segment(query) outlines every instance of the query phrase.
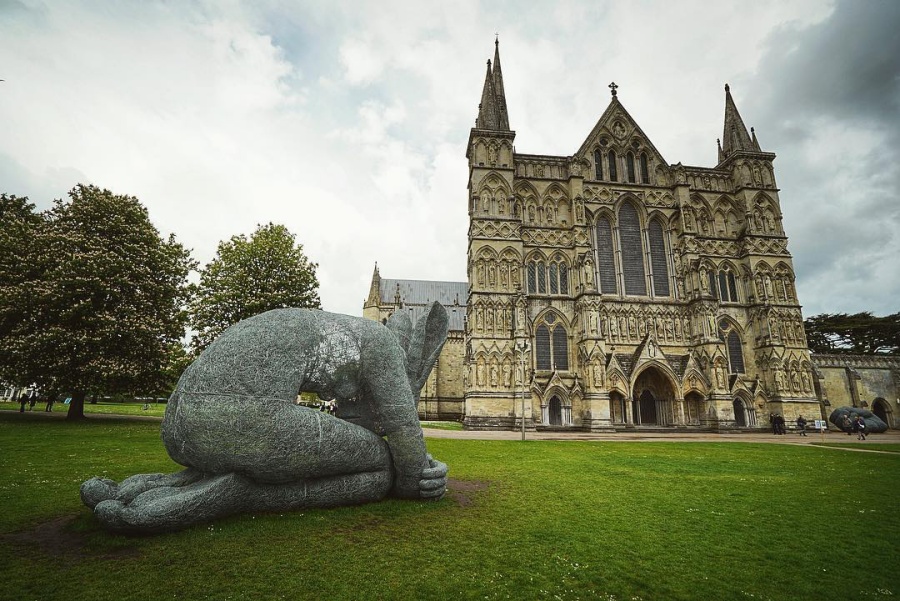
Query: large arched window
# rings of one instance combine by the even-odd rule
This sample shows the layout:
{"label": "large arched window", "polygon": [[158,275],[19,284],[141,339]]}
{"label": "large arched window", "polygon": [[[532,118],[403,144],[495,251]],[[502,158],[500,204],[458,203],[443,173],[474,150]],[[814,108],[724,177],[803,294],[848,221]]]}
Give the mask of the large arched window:
{"label": "large arched window", "polygon": [[745,373],[742,345],[742,340],[735,326],[727,320],[724,319],[719,322],[719,338],[725,342],[730,368],[730,373]]}
{"label": "large arched window", "polygon": [[619,210],[619,227],[623,274],[626,295],[634,295],[645,296],[647,293],[644,264],[644,255],[640,222],[636,209],[631,203],[625,202]]}
{"label": "large arched window", "polygon": [[597,254],[597,263],[599,271],[599,289],[602,294],[614,294],[618,293],[611,225],[610,220],[604,216],[598,219],[596,224],[595,231]]}
{"label": "large arched window", "polygon": [[568,348],[567,331],[561,323],[557,323],[557,315],[549,313],[535,331],[535,347],[536,369],[540,371],[547,371],[554,369],[561,371],[568,371],[569,367],[568,358]]}
{"label": "large arched window", "polygon": [[608,165],[609,177],[610,181],[618,181],[617,175],[616,156],[615,152],[611,149],[608,153]]}
{"label": "large arched window", "polygon": [[603,174],[602,155],[601,151],[598,149],[594,151],[595,177],[598,181],[603,179]]}
{"label": "large arched window", "polygon": [[652,282],[655,296],[669,296],[670,292],[668,266],[664,233],[663,227],[658,219],[655,219],[650,222],[649,233],[649,238],[652,272]]}

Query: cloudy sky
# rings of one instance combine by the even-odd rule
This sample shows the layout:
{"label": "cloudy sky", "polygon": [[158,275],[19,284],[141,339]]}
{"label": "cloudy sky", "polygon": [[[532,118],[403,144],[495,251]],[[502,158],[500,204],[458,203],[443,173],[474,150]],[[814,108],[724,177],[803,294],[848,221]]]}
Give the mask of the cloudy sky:
{"label": "cloudy sky", "polygon": [[81,181],[139,197],[163,234],[174,232],[202,264],[212,259],[218,242],[270,221],[287,225],[317,264],[324,309],[359,315],[376,260],[384,278],[466,280],[466,140],[477,112],[486,60],[493,55],[495,32],[499,37],[510,119],[518,152],[567,155],[577,150],[609,102],[608,83],[617,82],[620,99],[668,162],[714,167],[717,137],[721,137],[726,81],[748,126],[754,126],[763,149],[777,153],[776,174],[805,314],[870,310],[879,315],[900,311],[900,5],[896,0],[612,1],[513,2],[504,0],[435,2],[272,0],[256,2],[0,0],[0,125],[0,191],[28,196],[42,209]]}

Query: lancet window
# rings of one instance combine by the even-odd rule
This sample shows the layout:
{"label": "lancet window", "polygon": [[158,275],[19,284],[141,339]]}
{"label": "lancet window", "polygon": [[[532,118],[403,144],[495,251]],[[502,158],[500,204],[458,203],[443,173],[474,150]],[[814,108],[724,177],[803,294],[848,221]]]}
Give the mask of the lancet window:
{"label": "lancet window", "polygon": [[735,326],[729,321],[724,319],[719,322],[719,336],[721,340],[725,342],[730,369],[730,373],[745,373],[743,353],[743,346],[741,337]]}
{"label": "lancet window", "polygon": [[527,263],[527,288],[529,294],[569,295],[569,267],[561,257],[556,257],[547,264],[542,260],[532,260]]}
{"label": "lancet window", "polygon": [[557,323],[557,316],[553,313],[549,313],[537,327],[535,331],[535,347],[536,369],[540,371],[548,371],[554,369],[566,372],[569,368],[568,351],[568,338],[566,329],[561,323]]}
{"label": "lancet window", "polygon": [[714,296],[725,302],[738,302],[738,296],[736,278],[734,273],[730,265],[726,264],[716,272],[714,271],[709,271],[709,287]]}

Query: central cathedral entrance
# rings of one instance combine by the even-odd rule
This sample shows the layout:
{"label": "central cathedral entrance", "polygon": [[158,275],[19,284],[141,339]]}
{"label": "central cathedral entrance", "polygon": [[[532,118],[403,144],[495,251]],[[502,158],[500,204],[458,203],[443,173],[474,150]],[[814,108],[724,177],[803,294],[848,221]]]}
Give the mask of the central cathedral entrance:
{"label": "central cathedral entrance", "polygon": [[671,380],[662,371],[655,367],[649,367],[639,375],[635,383],[632,396],[634,425],[646,425],[667,426],[675,423],[674,407],[675,391]]}

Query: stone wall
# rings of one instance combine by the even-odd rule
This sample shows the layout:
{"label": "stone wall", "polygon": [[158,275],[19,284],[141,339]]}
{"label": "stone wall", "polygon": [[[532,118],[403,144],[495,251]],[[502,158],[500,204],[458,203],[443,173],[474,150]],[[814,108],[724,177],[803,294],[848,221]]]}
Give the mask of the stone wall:
{"label": "stone wall", "polygon": [[812,358],[816,369],[816,389],[817,397],[829,413],[837,407],[850,406],[867,408],[883,419],[890,428],[900,428],[900,357],[878,356],[813,354]]}
{"label": "stone wall", "polygon": [[437,363],[421,393],[419,404],[419,419],[462,421],[464,414],[464,378],[463,373],[464,339],[462,331],[451,331],[440,355]]}

